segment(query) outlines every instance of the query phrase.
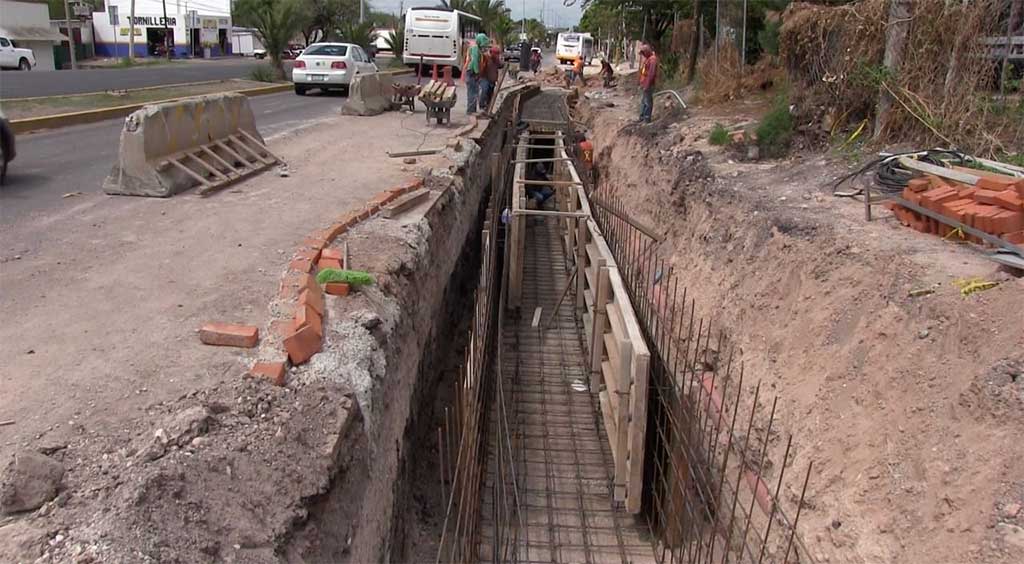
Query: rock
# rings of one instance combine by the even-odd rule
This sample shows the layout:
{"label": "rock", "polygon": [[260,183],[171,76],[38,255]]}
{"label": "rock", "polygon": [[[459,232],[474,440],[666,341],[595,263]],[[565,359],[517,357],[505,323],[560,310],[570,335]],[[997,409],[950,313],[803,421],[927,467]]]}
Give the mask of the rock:
{"label": "rock", "polygon": [[1020,513],[1021,509],[1021,504],[1017,503],[1008,503],[1003,506],[1000,512],[1000,517],[1007,519],[1013,519]]}
{"label": "rock", "polygon": [[925,339],[930,335],[930,331],[928,329],[924,329],[920,331],[919,330],[918,335],[917,335],[919,339]]}
{"label": "rock", "polygon": [[996,532],[1000,534],[1006,543],[1020,548],[1024,548],[1024,528],[1014,525],[1006,523],[998,523],[995,528]]}
{"label": "rock", "polygon": [[207,432],[212,414],[205,406],[195,406],[186,409],[164,420],[158,432],[158,439],[165,444],[171,444],[179,446],[184,446],[188,444],[195,438]]}
{"label": "rock", "polygon": [[65,471],[62,464],[40,453],[29,451],[24,451],[15,454],[14,458],[5,470],[0,485],[0,514],[8,514],[36,509],[55,497]]}
{"label": "rock", "polygon": [[46,530],[33,527],[25,520],[17,520],[0,527],[0,562],[30,562],[35,560],[43,554],[48,538]]}
{"label": "rock", "polygon": [[403,163],[409,165],[411,165],[416,164],[417,160],[413,157],[407,157],[403,159]]}

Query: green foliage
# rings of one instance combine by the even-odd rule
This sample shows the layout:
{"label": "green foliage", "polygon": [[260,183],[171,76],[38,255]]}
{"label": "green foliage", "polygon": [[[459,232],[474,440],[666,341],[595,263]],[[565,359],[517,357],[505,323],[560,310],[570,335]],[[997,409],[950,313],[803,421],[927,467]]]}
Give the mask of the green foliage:
{"label": "green foliage", "polygon": [[249,75],[250,80],[261,82],[275,82],[275,75],[274,70],[270,65],[260,64],[253,68]]}
{"label": "green foliage", "polygon": [[716,123],[709,136],[709,142],[713,145],[721,146],[729,144],[730,140],[730,136],[728,131],[721,123]]}
{"label": "green foliage", "polygon": [[338,32],[341,41],[355,44],[367,49],[375,41],[374,26],[372,22],[368,21],[360,23],[356,17],[344,23],[339,27]]}
{"label": "green foliage", "polygon": [[757,38],[758,44],[763,52],[767,53],[773,56],[779,56],[779,38],[781,25],[781,21],[766,21],[763,28],[757,34]]}
{"label": "green foliage", "polygon": [[793,131],[793,121],[787,97],[781,96],[776,99],[768,113],[762,118],[756,129],[757,142],[764,157],[782,157],[788,149],[792,139]]}
{"label": "green foliage", "polygon": [[319,284],[325,284],[331,282],[343,282],[353,286],[362,286],[374,284],[374,278],[370,274],[363,271],[343,270],[329,268],[320,271],[317,275],[316,279]]}
{"label": "green foliage", "polygon": [[236,0],[234,11],[235,22],[240,25],[254,28],[266,50],[278,79],[285,79],[285,74],[280,55],[288,46],[292,38],[299,32],[306,17],[298,0]]}
{"label": "green foliage", "polygon": [[892,82],[894,75],[891,69],[883,65],[871,63],[863,60],[857,63],[854,68],[849,77],[850,83],[858,87],[867,88],[873,90],[880,88],[883,82]]}
{"label": "green foliage", "polygon": [[320,41],[327,40],[341,23],[358,17],[359,11],[358,0],[299,0],[303,21],[301,31],[306,45]]}
{"label": "green foliage", "polygon": [[395,61],[401,61],[404,50],[405,29],[404,22],[398,25],[394,30],[391,36],[385,36],[385,41],[393,53]]}

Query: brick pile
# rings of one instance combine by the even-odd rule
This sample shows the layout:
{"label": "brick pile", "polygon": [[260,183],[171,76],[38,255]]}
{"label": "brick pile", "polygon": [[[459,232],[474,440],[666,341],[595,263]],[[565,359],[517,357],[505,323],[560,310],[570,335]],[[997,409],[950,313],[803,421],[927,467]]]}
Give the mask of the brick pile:
{"label": "brick pile", "polygon": [[[1005,176],[982,176],[974,186],[931,175],[909,180],[908,186],[902,191],[902,198],[910,202],[976,229],[1004,239],[1018,245],[1024,245],[1024,180]],[[901,223],[922,232],[946,237],[956,230],[952,227],[902,206],[894,204],[890,207]],[[964,234],[967,240],[977,243],[982,242],[976,237]]]}

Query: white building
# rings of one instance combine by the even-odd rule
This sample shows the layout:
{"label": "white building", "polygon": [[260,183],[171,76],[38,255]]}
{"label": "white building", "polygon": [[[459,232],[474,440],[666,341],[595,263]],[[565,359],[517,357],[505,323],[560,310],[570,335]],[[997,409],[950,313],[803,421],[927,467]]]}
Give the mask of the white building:
{"label": "white building", "polygon": [[[135,37],[135,56],[142,57],[162,55],[165,43],[165,30],[170,36],[174,57],[188,57],[219,56],[231,54],[231,36],[230,0],[135,0],[135,25],[129,24],[131,0],[106,0],[107,12],[93,12],[93,21],[97,56],[124,57],[128,54],[129,34],[132,29]],[[118,25],[111,25],[111,7],[116,7]],[[163,10],[166,4],[166,18]]]}
{"label": "white building", "polygon": [[0,37],[11,41],[18,47],[32,49],[36,62],[35,70],[55,70],[54,59],[54,46],[68,38],[51,29],[48,6],[45,0],[0,0]]}

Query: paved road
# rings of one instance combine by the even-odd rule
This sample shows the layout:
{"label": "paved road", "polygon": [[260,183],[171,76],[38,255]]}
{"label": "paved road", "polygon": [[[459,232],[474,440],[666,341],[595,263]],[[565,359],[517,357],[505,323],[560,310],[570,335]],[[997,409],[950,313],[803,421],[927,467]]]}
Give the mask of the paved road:
{"label": "paved road", "polygon": [[268,63],[249,58],[239,58],[207,61],[180,61],[146,67],[55,71],[50,72],[36,71],[27,72],[7,71],[0,73],[0,99],[85,93],[116,89],[136,88],[181,83],[247,77],[256,65]]}
{"label": "paved road", "polygon": [[[118,151],[119,133],[124,119],[120,118],[102,122],[19,136],[17,140],[17,157],[10,165],[7,184],[0,188],[0,228],[76,204],[76,197],[62,198],[64,194],[78,192],[89,194],[101,192],[101,184],[110,170]],[[337,95],[321,95],[313,94],[301,97],[289,92],[253,97],[252,106],[259,129],[265,138],[306,125],[337,111],[345,98]]]}

